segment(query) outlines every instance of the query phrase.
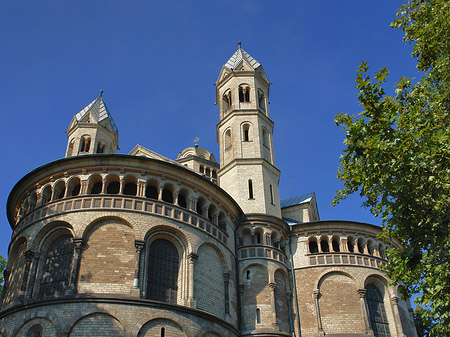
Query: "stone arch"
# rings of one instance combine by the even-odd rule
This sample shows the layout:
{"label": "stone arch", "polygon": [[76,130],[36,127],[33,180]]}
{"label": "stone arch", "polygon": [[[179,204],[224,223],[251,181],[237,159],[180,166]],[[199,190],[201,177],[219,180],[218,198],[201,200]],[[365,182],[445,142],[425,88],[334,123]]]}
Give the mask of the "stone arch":
{"label": "stone arch", "polygon": [[355,238],[352,236],[348,236],[347,239],[347,248],[348,252],[354,253],[355,251]]}
{"label": "stone arch", "polygon": [[391,296],[387,279],[381,275],[371,274],[364,280],[365,298],[369,323],[376,336],[379,335],[386,336],[384,335],[390,336],[390,331],[395,332],[396,330],[395,326],[388,323],[395,321],[390,303]]}
{"label": "stone arch", "polygon": [[340,252],[340,243],[341,241],[339,236],[337,235],[333,235],[331,239],[331,247],[330,247],[332,252]]}
{"label": "stone arch", "polygon": [[197,252],[198,258],[195,268],[194,281],[194,297],[197,302],[197,308],[211,313],[223,319],[225,318],[225,288],[224,277],[228,270],[227,263],[221,251],[214,245],[210,243],[204,243],[199,248]]}
{"label": "stone arch", "polygon": [[[56,337],[57,333],[54,322],[46,317],[36,316],[38,317],[32,317],[28,319],[25,319],[23,324],[15,329],[17,332],[13,333],[13,336],[18,337],[33,337],[37,336],[42,337]],[[33,334],[33,332],[38,332],[39,330],[40,334]]]}
{"label": "stone arch", "polygon": [[25,237],[21,236],[15,240],[9,251],[9,256],[8,260],[7,269],[10,270],[10,273],[8,281],[8,286],[3,296],[3,305],[12,303],[15,299],[19,296],[23,279],[23,273],[25,265],[25,258],[24,254],[28,247],[28,243]]}
{"label": "stone arch", "polygon": [[318,275],[315,282],[316,289],[320,288],[321,279],[322,281],[326,275],[330,273],[339,273],[344,275],[348,277],[354,281],[357,286],[359,286],[358,281],[355,277],[344,268],[334,267],[330,267],[325,270]]}
{"label": "stone arch", "polygon": [[105,179],[105,190],[106,194],[118,194],[122,191],[120,191],[121,187],[121,180],[118,174],[108,174]]}
{"label": "stone arch", "polygon": [[251,141],[251,135],[252,123],[249,121],[245,121],[241,123],[240,127],[241,133],[241,137],[242,141],[246,142]]}
{"label": "stone arch", "polygon": [[86,330],[90,331],[90,335],[98,337],[125,337],[124,330],[122,323],[115,317],[107,313],[101,312],[95,312],[86,315],[77,320],[70,330],[68,336],[69,337],[86,337]]}
{"label": "stone arch", "polygon": [[138,332],[137,337],[158,337],[162,335],[161,330],[164,329],[164,336],[175,336],[186,337],[186,334],[183,329],[178,323],[173,320],[165,318],[155,318],[145,323]]}
{"label": "stone arch", "polygon": [[218,333],[211,331],[209,331],[201,335],[201,337],[220,337],[222,336]]}
{"label": "stone arch", "polygon": [[58,200],[64,198],[66,191],[66,183],[65,179],[58,179],[53,185],[52,187],[53,191],[52,199],[53,201]]}
{"label": "stone arch", "polygon": [[47,204],[47,203],[51,201],[52,193],[52,188],[51,184],[46,184],[41,190],[41,205]]}
{"label": "stone arch", "polygon": [[[347,274],[341,271],[330,271],[321,277],[318,284],[319,294],[318,301],[322,326],[323,330],[325,334],[343,334],[357,333],[364,334],[364,320],[359,297],[357,285],[354,279]],[[337,326],[335,322],[341,322]],[[340,289],[339,293],[336,289]]]}
{"label": "stone arch", "polygon": [[91,144],[91,139],[90,135],[86,134],[80,137],[79,153],[89,153],[90,148]]}
{"label": "stone arch", "polygon": [[129,223],[118,217],[104,217],[97,219],[87,226],[83,233],[84,244],[84,248],[80,264],[78,288],[79,292],[128,294],[133,286],[136,259],[135,246],[135,232],[133,227]]}
{"label": "stone arch", "polygon": [[259,244],[263,245],[264,243],[264,228],[259,226],[256,226],[254,230],[254,244]]}
{"label": "stone arch", "polygon": [[123,179],[123,194],[125,195],[136,196],[137,194],[137,178],[133,175],[126,175]]}
{"label": "stone arch", "polygon": [[319,253],[319,246],[316,237],[309,237],[308,240],[308,253],[311,254],[315,254]]}
{"label": "stone arch", "polygon": [[279,268],[274,271],[274,280],[276,284],[275,291],[275,306],[277,318],[277,323],[281,331],[285,332],[289,332],[289,312],[287,296],[288,286],[288,275],[283,269]]}
{"label": "stone arch", "polygon": [[185,187],[181,187],[179,191],[178,198],[178,205],[183,208],[188,208],[188,201],[190,197],[190,190]]}
{"label": "stone arch", "polygon": [[68,288],[73,256],[73,249],[72,240],[74,236],[70,224],[63,222],[56,222],[46,226],[39,232],[34,241],[33,245],[39,253],[39,259],[37,260],[36,273],[34,276],[32,293],[33,297],[60,297],[64,295],[64,291]]}
{"label": "stone arch", "polygon": [[99,174],[93,174],[88,177],[88,187],[87,194],[101,194],[103,190],[103,177]]}
{"label": "stone arch", "polygon": [[161,199],[165,202],[167,202],[173,204],[174,202],[174,193],[176,190],[175,186],[173,183],[169,182],[165,182],[163,186],[162,191]]}
{"label": "stone arch", "polygon": [[145,196],[148,198],[155,199],[153,200],[158,200],[159,192],[159,188],[160,184],[158,180],[155,178],[149,178],[148,180],[147,178],[146,185]]}
{"label": "stone arch", "polygon": [[150,264],[150,248],[153,242],[159,239],[165,240],[172,244],[176,249],[178,253],[178,260],[179,262],[177,278],[177,303],[180,303],[184,298],[184,294],[183,290],[187,282],[187,270],[186,259],[187,253],[191,247],[184,233],[172,227],[158,226],[149,230],[145,236],[145,243],[146,241],[145,249],[143,253],[143,258],[145,266],[143,276],[144,294],[148,296],[147,288],[149,280]]}
{"label": "stone arch", "polygon": [[[242,298],[245,330],[255,330],[253,329],[272,327],[272,306],[269,300],[271,295],[269,287],[269,272],[266,266],[259,263],[251,263],[244,268],[242,272],[245,277],[241,277],[244,289]],[[250,279],[247,279],[247,272],[250,271]],[[257,312],[259,312],[259,317],[257,317]],[[259,318],[259,322],[257,322],[257,318]]]}
{"label": "stone arch", "polygon": [[77,176],[73,176],[68,179],[67,180],[67,196],[70,197],[77,196],[81,194],[81,179]]}
{"label": "stone arch", "polygon": [[331,251],[329,245],[329,243],[328,236],[324,236],[326,235],[320,237],[319,249],[320,252],[327,253]]}
{"label": "stone arch", "polygon": [[231,128],[227,128],[224,132],[223,136],[224,142],[224,149],[226,150],[232,147],[232,133]]}
{"label": "stone arch", "polygon": [[250,102],[250,88],[249,84],[245,83],[241,83],[238,88],[239,94],[239,102],[242,103],[246,103]]}

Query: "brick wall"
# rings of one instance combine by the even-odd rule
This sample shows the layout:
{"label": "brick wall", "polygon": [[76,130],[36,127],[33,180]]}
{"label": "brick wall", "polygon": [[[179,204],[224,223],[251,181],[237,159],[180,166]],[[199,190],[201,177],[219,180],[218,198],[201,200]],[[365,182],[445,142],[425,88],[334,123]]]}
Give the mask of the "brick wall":
{"label": "brick wall", "polygon": [[182,330],[180,326],[174,322],[166,319],[154,319],[143,326],[136,337],[158,337],[162,336],[162,330],[164,330],[164,337],[185,337],[186,335]]}
{"label": "brick wall", "polygon": [[202,245],[198,251],[198,261],[195,269],[194,282],[194,296],[197,302],[197,308],[214,314],[221,318],[225,318],[225,303],[224,280],[224,269],[221,259],[215,249],[208,245]]}
{"label": "brick wall", "polygon": [[115,220],[105,220],[92,227],[87,236],[86,247],[82,255],[78,288],[80,292],[128,294],[133,286],[134,273],[135,269],[135,249],[134,244],[135,238],[134,231],[126,225]]}

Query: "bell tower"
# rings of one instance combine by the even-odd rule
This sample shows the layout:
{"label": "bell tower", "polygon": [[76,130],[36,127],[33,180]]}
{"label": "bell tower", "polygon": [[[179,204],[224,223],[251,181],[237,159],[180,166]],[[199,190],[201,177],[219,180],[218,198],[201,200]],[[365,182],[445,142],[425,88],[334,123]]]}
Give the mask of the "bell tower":
{"label": "bell tower", "polygon": [[220,120],[217,126],[217,137],[220,148],[220,169],[218,173],[219,184],[224,189],[235,199],[246,213],[258,213],[270,215],[281,218],[280,204],[278,187],[280,172],[275,166],[275,161],[272,136],[274,124],[270,118],[268,100],[270,85],[263,68],[259,62],[241,48],[240,42],[237,50],[223,66],[216,84],[216,103],[220,109]]}
{"label": "bell tower", "polygon": [[118,129],[112,117],[107,108],[102,96],[103,91],[100,91],[100,96],[95,99],[82,110],[74,116],[67,131],[68,139],[68,143],[65,157],[67,157],[90,154],[105,153],[110,154],[115,153],[118,149]]}

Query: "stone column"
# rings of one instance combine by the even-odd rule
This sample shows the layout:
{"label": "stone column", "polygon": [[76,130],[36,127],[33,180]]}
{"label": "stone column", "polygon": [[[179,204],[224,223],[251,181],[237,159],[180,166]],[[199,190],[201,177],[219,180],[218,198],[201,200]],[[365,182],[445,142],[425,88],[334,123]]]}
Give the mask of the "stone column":
{"label": "stone column", "polygon": [[189,272],[189,287],[188,304],[190,307],[195,308],[196,306],[196,302],[194,296],[194,281],[195,265],[198,259],[198,255],[193,253],[188,254]]}
{"label": "stone column", "polygon": [[229,303],[229,284],[230,274],[228,273],[224,273],[223,275],[224,279],[224,283],[225,299],[225,314],[228,315],[230,314]]}
{"label": "stone column", "polygon": [[217,226],[219,225],[218,221],[219,213],[216,213],[212,215],[212,220],[213,224],[217,225]]}
{"label": "stone column", "polygon": [[391,298],[391,302],[392,304],[394,317],[397,333],[399,337],[406,337],[406,336],[403,331],[401,319],[399,310],[398,305],[399,298],[398,296],[394,296]]}
{"label": "stone column", "polygon": [[201,211],[202,213],[201,215],[205,218],[209,219],[208,218],[208,215],[209,205],[202,207]]}
{"label": "stone column", "polygon": [[88,192],[89,180],[87,179],[83,179],[85,180],[81,180],[80,185],[81,185],[80,187],[80,191],[79,195],[84,195],[88,194]]}
{"label": "stone column", "polygon": [[137,183],[137,196],[141,197],[145,197],[145,195],[146,181],[144,180],[139,179]]}
{"label": "stone column", "polygon": [[32,261],[35,255],[35,253],[34,252],[30,250],[26,250],[24,253],[25,259],[25,266],[23,274],[23,278],[20,293],[20,297],[24,298],[27,292],[28,288],[28,286],[29,274]]}
{"label": "stone column", "polygon": [[342,252],[349,252],[348,249],[348,247],[347,242],[348,242],[347,238],[341,238],[340,243],[340,248]]}
{"label": "stone column", "polygon": [[142,251],[143,251],[145,245],[145,241],[139,240],[135,240],[135,262],[136,260],[135,267],[134,280],[133,287],[131,291],[131,295],[138,297],[140,297],[141,289],[141,285],[139,281],[140,272],[141,260]]}
{"label": "stone column", "polygon": [[173,194],[173,204],[177,206],[179,206],[178,202],[179,190],[175,190],[172,194]]}
{"label": "stone column", "polygon": [[165,187],[161,184],[158,188],[158,201],[162,201],[163,187]]}
{"label": "stone column", "polygon": [[32,299],[33,295],[34,288],[39,260],[39,253],[35,253],[32,264],[31,272],[30,276],[30,280],[28,288],[27,298]]}
{"label": "stone column", "polygon": [[70,274],[69,285],[68,289],[66,290],[66,294],[76,294],[78,291],[77,287],[78,281],[78,276],[80,264],[81,256],[84,240],[81,238],[73,238],[72,241],[74,248],[72,265]]}
{"label": "stone column", "polygon": [[319,305],[319,297],[320,293],[319,289],[315,289],[313,292],[314,303],[315,305],[316,315],[318,330],[319,336],[325,336],[322,325],[320,312]]}
{"label": "stone column", "polygon": [[270,288],[270,296],[272,311],[272,328],[277,331],[280,329],[279,328],[277,324],[276,303],[274,302],[276,301],[275,296],[275,289],[277,285],[276,283],[272,282],[268,284],[269,290]]}
{"label": "stone column", "polygon": [[294,326],[293,319],[292,306],[293,294],[291,291],[287,291],[286,294],[288,310],[289,329],[289,330],[293,336],[295,331]]}
{"label": "stone column", "polygon": [[240,325],[241,330],[244,330],[245,328],[245,323],[244,304],[244,285],[240,284],[242,285],[239,285],[239,290],[238,288],[239,294],[238,294],[240,301],[240,318],[241,316],[240,323],[241,327]]}
{"label": "stone column", "polygon": [[197,202],[198,198],[194,197],[191,197],[189,200],[189,202],[188,209],[194,212],[196,212],[197,208]]}
{"label": "stone column", "polygon": [[370,326],[369,318],[366,301],[365,302],[366,289],[357,289],[360,298],[361,308],[363,316],[365,329],[366,335],[370,336],[374,336],[374,332]]}
{"label": "stone column", "polygon": [[122,177],[124,176],[120,177],[120,181],[119,181],[120,183],[119,194],[123,195],[124,193],[124,188],[125,186],[124,181],[124,177]]}

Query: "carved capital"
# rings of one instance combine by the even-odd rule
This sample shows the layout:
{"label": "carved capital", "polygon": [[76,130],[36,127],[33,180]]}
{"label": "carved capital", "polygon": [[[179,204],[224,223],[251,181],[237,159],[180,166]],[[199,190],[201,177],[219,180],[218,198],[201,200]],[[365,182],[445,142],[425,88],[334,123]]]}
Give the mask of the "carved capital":
{"label": "carved capital", "polygon": [[318,289],[314,289],[313,292],[313,296],[315,299],[319,299],[318,298],[320,294],[320,290]]}
{"label": "carved capital", "polygon": [[268,287],[272,290],[270,291],[274,291],[277,286],[278,285],[274,282],[272,282],[268,284]]}
{"label": "carved capital", "polygon": [[31,262],[34,257],[35,257],[36,253],[29,249],[30,250],[27,250],[23,253],[26,260],[26,262]]}
{"label": "carved capital", "polygon": [[230,273],[225,273],[223,274],[224,282],[229,282],[230,277]]}
{"label": "carved capital", "polygon": [[72,244],[73,244],[75,249],[77,250],[81,250],[83,246],[84,242],[84,239],[82,238],[73,238],[72,240]]}
{"label": "carved capital", "polygon": [[197,261],[199,256],[198,255],[194,253],[190,253],[188,256],[189,263],[193,264],[194,263]]}
{"label": "carved capital", "polygon": [[394,305],[398,305],[399,299],[399,297],[397,296],[393,296],[391,299],[392,304]]}
{"label": "carved capital", "polygon": [[365,296],[367,292],[367,290],[365,289],[358,289],[357,291],[360,297],[361,298],[365,298]]}
{"label": "carved capital", "polygon": [[145,241],[141,240],[135,240],[135,244],[136,252],[141,252],[143,249],[145,245]]}

